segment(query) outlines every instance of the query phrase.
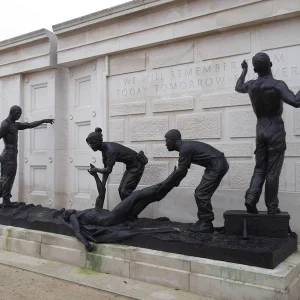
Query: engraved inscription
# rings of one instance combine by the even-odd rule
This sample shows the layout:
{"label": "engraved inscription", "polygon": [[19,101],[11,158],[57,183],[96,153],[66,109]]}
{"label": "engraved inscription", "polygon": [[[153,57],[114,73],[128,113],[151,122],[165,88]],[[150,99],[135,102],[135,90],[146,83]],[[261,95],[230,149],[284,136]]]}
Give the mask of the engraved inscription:
{"label": "engraved inscription", "polygon": [[[187,64],[184,66],[177,66],[165,68],[158,71],[142,72],[111,77],[109,80],[110,97],[112,101],[121,101],[147,97],[152,96],[191,92],[195,91],[202,92],[210,92],[217,89],[224,88],[233,88],[242,71],[240,65],[244,57],[251,66],[252,54],[248,54],[243,57],[233,57],[225,59],[218,59],[199,63]],[[269,52],[273,65],[273,74],[275,78],[284,80],[290,85],[298,83],[300,78],[300,61],[297,54],[299,50],[300,46],[295,46],[288,49],[274,50]],[[258,77],[250,67],[246,80]]]}

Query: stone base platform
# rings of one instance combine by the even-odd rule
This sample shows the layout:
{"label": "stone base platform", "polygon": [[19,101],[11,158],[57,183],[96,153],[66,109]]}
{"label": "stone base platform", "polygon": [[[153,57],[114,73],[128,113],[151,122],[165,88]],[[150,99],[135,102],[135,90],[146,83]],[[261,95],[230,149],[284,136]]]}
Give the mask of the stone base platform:
{"label": "stone base platform", "polygon": [[[173,222],[166,218],[153,219],[141,218],[134,221],[128,221],[119,225],[110,227],[98,226],[84,228],[83,233],[87,231],[88,233],[87,239],[99,243],[116,243],[129,246],[140,247],[161,251],[228,262],[272,269],[274,268],[297,250],[297,239],[285,236],[280,238],[255,236],[249,236],[245,239],[238,235],[233,235],[223,234],[217,230],[212,234],[199,233],[195,227],[189,223],[185,223]],[[62,216],[63,210],[57,210],[31,204],[18,203],[14,206],[0,210],[0,224],[66,235],[74,237],[74,233],[70,226],[62,220]],[[236,223],[236,219],[232,220]]]}
{"label": "stone base platform", "polygon": [[72,237],[8,226],[0,226],[0,249],[15,252],[26,255],[67,264],[92,270],[168,287],[196,294],[222,299],[241,300],[241,294],[244,300],[300,300],[300,256],[299,251],[293,254],[272,270],[201,258],[169,253],[129,246],[109,244],[97,244],[93,253],[87,253],[82,244]]}

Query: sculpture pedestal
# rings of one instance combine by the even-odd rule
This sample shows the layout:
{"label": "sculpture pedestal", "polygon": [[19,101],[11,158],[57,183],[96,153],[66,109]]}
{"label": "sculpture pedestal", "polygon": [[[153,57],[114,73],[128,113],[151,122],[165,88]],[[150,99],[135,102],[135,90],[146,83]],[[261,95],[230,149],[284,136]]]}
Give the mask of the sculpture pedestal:
{"label": "sculpture pedestal", "polygon": [[267,212],[260,212],[257,214],[250,214],[244,211],[233,210],[229,210],[224,213],[225,225],[226,234],[233,235],[242,236],[246,233],[248,235],[262,237],[284,238],[288,237],[289,224],[290,216],[287,212],[281,212],[280,214],[272,215],[267,214]]}
{"label": "sculpture pedestal", "polygon": [[[273,270],[254,267],[227,262],[151,250],[142,248],[111,244],[101,244],[95,245],[95,250],[91,253],[86,253],[83,244],[71,237],[44,232],[0,225],[0,262],[9,265],[26,269],[26,265],[32,260],[25,257],[18,260],[8,253],[1,250],[15,252],[25,255],[62,263],[118,276],[122,279],[117,286],[104,278],[95,278],[93,273],[83,269],[77,269],[77,273],[86,275],[77,282],[83,284],[89,280],[103,284],[107,282],[114,293],[123,290],[122,294],[132,298],[144,300],[146,294],[148,299],[188,299],[195,300],[207,296],[213,297],[217,299],[244,300],[270,299],[275,300],[300,300],[300,279],[299,275],[300,263],[300,253],[294,253]],[[138,282],[144,282],[168,287],[179,293],[171,296],[159,293],[159,288],[150,289],[149,285],[139,297],[135,287]],[[41,263],[34,263],[31,271],[44,274],[53,277],[53,271],[60,276],[64,274],[63,270],[49,266],[46,260]],[[182,295],[177,289],[199,295]],[[150,298],[151,291],[158,296]],[[69,268],[65,267],[65,273],[69,274]]]}
{"label": "sculpture pedestal", "polygon": [[[190,256],[199,257],[265,268],[273,269],[290,255],[297,250],[297,239],[289,237],[280,238],[256,236],[249,235],[248,240],[239,235],[230,235],[217,232],[213,234],[203,234],[193,231],[189,223],[172,222],[166,218],[158,219],[140,219],[110,227],[90,228],[90,232],[93,240],[98,243],[116,243],[125,245],[145,248]],[[72,229],[61,219],[62,211],[59,211],[39,206],[21,204],[19,207],[0,209],[0,224],[20,227],[72,236],[74,236]],[[126,231],[126,236],[118,234],[122,231]]]}

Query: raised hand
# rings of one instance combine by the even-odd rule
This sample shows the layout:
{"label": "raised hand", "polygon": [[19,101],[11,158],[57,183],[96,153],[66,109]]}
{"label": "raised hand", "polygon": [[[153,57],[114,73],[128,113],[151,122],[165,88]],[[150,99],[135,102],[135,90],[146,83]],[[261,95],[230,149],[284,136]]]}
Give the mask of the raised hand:
{"label": "raised hand", "polygon": [[244,60],[241,65],[242,69],[246,71],[248,70],[248,65],[246,61],[247,60]]}

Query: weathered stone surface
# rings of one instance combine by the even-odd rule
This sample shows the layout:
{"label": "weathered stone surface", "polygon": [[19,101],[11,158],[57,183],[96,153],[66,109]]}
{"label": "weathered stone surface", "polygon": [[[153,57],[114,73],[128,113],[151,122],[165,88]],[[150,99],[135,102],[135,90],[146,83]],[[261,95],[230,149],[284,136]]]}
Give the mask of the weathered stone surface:
{"label": "weathered stone surface", "polygon": [[86,256],[85,251],[82,251],[74,249],[69,248],[61,247],[54,245],[41,244],[41,258],[47,259],[48,260],[55,261],[77,266],[83,268],[86,266]]}
{"label": "weathered stone surface", "polygon": [[235,189],[240,189],[244,190],[248,188],[250,183],[250,180],[252,176],[254,168],[254,163],[250,162],[230,162],[229,176],[230,184],[230,188]]}
{"label": "weathered stone surface", "polygon": [[285,157],[299,157],[300,155],[300,142],[294,142],[288,141],[286,142],[287,146],[285,153]]}
{"label": "weathered stone surface", "polygon": [[123,142],[124,140],[124,120],[122,119],[117,119],[113,120],[110,120],[109,123],[109,139],[110,141],[119,142]]}
{"label": "weathered stone surface", "polygon": [[295,18],[295,19],[288,20],[281,22],[276,23],[271,25],[272,24],[266,24],[261,27],[261,41],[262,49],[265,50],[289,46],[296,45],[300,44],[300,38],[298,34],[299,30],[300,23],[299,19]]}
{"label": "weathered stone surface", "polygon": [[202,59],[205,60],[241,54],[249,53],[251,50],[251,46],[250,31],[235,31],[231,32],[222,33],[203,38],[200,43],[200,48],[202,51]]}
{"label": "weathered stone surface", "polygon": [[162,112],[175,111],[188,110],[192,110],[194,107],[194,98],[191,96],[188,97],[180,98],[162,99],[158,100],[154,100],[152,104],[153,106],[153,112]]}
{"label": "weathered stone surface", "polygon": [[193,62],[194,58],[194,47],[193,43],[189,42],[183,42],[171,45],[160,46],[149,51],[149,60],[150,65],[154,68],[166,67],[167,66],[178,65]]}
{"label": "weathered stone surface", "polygon": [[171,268],[165,268],[144,263],[132,262],[130,265],[130,278],[162,285],[174,288],[178,288],[182,290],[189,291],[189,273],[184,271],[175,270]]}
{"label": "weathered stone surface", "polygon": [[129,261],[112,256],[108,256],[91,253],[87,253],[86,258],[86,264],[85,268],[100,272],[107,273],[118,276],[123,276],[121,277],[129,278]]}
{"label": "weathered stone surface", "polygon": [[145,100],[140,102],[123,103],[117,104],[111,104],[110,107],[110,116],[118,116],[127,115],[140,114],[144,114],[146,111],[146,104]]}
{"label": "weathered stone surface", "polygon": [[192,165],[188,172],[187,176],[181,181],[180,186],[185,187],[193,187],[194,189],[199,185],[201,180],[204,173],[204,168],[196,165]]}
{"label": "weathered stone surface", "polygon": [[183,139],[192,139],[215,138],[221,138],[221,113],[201,113],[199,114],[194,114],[180,115],[176,116],[177,127],[180,131]]}
{"label": "weathered stone surface", "polygon": [[228,93],[208,94],[204,94],[200,96],[201,104],[202,107],[205,108],[226,107],[236,106],[251,105],[250,100],[248,94],[241,94],[236,92],[234,93]]}
{"label": "weathered stone surface", "polygon": [[147,117],[149,118],[135,118],[130,119],[130,140],[133,141],[156,140],[164,140],[164,136],[165,134],[168,130],[168,117],[155,117],[151,118]]}
{"label": "weathered stone surface", "polygon": [[295,180],[296,182],[296,191],[300,192],[300,164],[298,161],[296,164],[295,162],[296,176],[295,174],[296,178]]}
{"label": "weathered stone surface", "polygon": [[146,165],[145,170],[140,182],[140,185],[153,185],[158,183],[164,180],[168,175],[168,163],[166,162],[150,162]]}
{"label": "weathered stone surface", "polygon": [[235,142],[231,143],[225,143],[219,144],[211,143],[211,145],[224,153],[226,157],[251,157],[252,155],[252,144],[250,143],[240,143]]}
{"label": "weathered stone surface", "polygon": [[294,134],[298,136],[300,135],[300,114],[299,110],[295,110],[294,113]]}
{"label": "weathered stone surface", "polygon": [[186,259],[186,257],[181,255],[169,253],[165,256],[161,256],[161,251],[159,251],[148,249],[136,249],[133,251],[131,251],[131,254],[130,259],[133,261],[143,263],[165,267],[189,272],[191,269],[191,264],[190,260]]}
{"label": "weathered stone surface", "polygon": [[142,52],[136,52],[124,54],[119,54],[111,57],[110,60],[110,75],[124,74],[139,71],[145,70],[146,66],[146,55],[144,51]]}
{"label": "weathered stone surface", "polygon": [[229,115],[229,123],[230,137],[236,138],[241,137],[255,137],[256,135],[256,117],[254,113],[255,112],[248,110],[250,111],[238,111],[230,112]]}
{"label": "weathered stone surface", "polygon": [[153,144],[152,148],[153,150],[153,156],[154,158],[167,157],[174,157],[178,158],[179,157],[179,153],[176,151],[168,151],[165,145],[166,144]]}

